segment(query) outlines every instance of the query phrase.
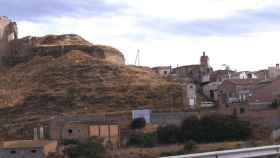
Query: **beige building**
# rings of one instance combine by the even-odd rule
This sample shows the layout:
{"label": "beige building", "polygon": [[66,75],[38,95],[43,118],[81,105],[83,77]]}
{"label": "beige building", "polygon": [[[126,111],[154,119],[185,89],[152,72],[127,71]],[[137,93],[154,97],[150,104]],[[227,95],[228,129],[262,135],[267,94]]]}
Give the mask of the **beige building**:
{"label": "beige building", "polygon": [[90,122],[68,122],[62,125],[54,125],[50,126],[50,135],[51,139],[62,140],[60,141],[67,140],[72,140],[85,141],[91,138],[96,137],[104,139],[104,142],[110,142],[114,145],[118,145],[119,144],[120,136],[120,130],[119,125],[115,124],[104,123]]}
{"label": "beige building", "polygon": [[3,142],[3,143],[0,149],[0,158],[44,158],[48,157],[51,153],[56,153],[57,151],[57,145],[58,145],[57,141],[39,140],[41,141],[31,140],[19,140],[17,141],[11,141]]}

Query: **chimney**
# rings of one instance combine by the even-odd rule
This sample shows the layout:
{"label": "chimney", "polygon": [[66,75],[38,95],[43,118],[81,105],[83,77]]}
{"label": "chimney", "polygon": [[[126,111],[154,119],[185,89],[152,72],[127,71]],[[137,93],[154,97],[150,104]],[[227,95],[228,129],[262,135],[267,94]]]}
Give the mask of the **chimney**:
{"label": "chimney", "polygon": [[205,52],[203,52],[203,56],[205,56]]}
{"label": "chimney", "polygon": [[279,64],[276,64],[276,68],[279,69]]}

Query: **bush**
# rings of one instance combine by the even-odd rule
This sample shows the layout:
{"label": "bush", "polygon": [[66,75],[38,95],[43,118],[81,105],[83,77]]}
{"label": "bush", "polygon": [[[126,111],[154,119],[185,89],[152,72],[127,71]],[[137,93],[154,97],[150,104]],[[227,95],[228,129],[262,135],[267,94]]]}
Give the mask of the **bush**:
{"label": "bush", "polygon": [[198,118],[194,116],[192,116],[187,118],[182,122],[181,129],[183,139],[185,142],[193,139],[195,135],[196,135],[200,132],[201,128],[200,126],[200,122]]}
{"label": "bush", "polygon": [[135,134],[134,134],[130,136],[128,144],[131,145],[143,147],[151,147],[155,146],[155,145],[157,141],[156,134],[154,133],[146,133],[148,134],[141,133],[137,133]]}
{"label": "bush", "polygon": [[79,142],[75,140],[67,139],[66,139],[62,141],[62,144],[65,145],[75,145],[79,144]]}
{"label": "bush", "polygon": [[92,140],[84,143],[79,143],[76,145],[72,147],[67,150],[67,153],[70,158],[104,158],[105,156],[106,151],[104,147],[102,146],[101,142],[100,142],[96,140]]}
{"label": "bush", "polygon": [[280,103],[276,98],[270,105],[271,108],[276,109],[280,106]]}
{"label": "bush", "polygon": [[186,152],[190,152],[194,151],[197,147],[197,143],[195,141],[189,140],[191,141],[186,142],[184,146],[184,151]]}
{"label": "bush", "polygon": [[146,122],[144,118],[138,118],[134,119],[131,123],[131,128],[134,129],[141,129],[145,127],[146,126]]}
{"label": "bush", "polygon": [[175,125],[166,125],[168,126],[160,127],[158,128],[157,133],[158,139],[160,143],[166,144],[170,144],[180,142],[181,138],[181,132],[179,127]]}
{"label": "bush", "polygon": [[225,141],[240,140],[244,140],[248,139],[251,135],[251,130],[250,125],[248,122],[239,120],[238,118],[230,117],[232,116],[216,115],[208,115],[210,116],[206,116],[199,120],[199,119],[193,117],[187,119],[183,121],[182,126],[182,135],[185,141],[192,140],[194,140],[198,142],[220,142]]}

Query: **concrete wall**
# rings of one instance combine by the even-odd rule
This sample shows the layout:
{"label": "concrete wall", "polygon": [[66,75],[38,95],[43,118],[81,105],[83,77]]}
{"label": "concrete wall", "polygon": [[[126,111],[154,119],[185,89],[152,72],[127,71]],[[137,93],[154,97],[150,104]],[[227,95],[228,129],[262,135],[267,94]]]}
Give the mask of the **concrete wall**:
{"label": "concrete wall", "polygon": [[25,149],[0,149],[0,158],[46,158],[45,154],[44,153],[42,148],[27,148]]}

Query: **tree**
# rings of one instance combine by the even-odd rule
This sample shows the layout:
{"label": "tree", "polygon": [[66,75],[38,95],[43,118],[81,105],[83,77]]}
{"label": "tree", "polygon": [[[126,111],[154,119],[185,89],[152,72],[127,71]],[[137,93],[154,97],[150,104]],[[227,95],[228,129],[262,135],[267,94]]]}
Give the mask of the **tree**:
{"label": "tree", "polygon": [[67,150],[67,153],[70,158],[104,158],[105,156],[106,151],[104,147],[103,146],[100,141],[96,140],[92,140],[82,143],[78,143],[78,144],[73,146]]}
{"label": "tree", "polygon": [[134,129],[141,129],[145,127],[146,126],[146,122],[144,118],[138,118],[134,119],[131,123],[131,128]]}
{"label": "tree", "polygon": [[158,139],[160,143],[166,144],[170,144],[180,142],[181,138],[181,132],[179,127],[175,125],[166,125],[168,126],[160,127],[158,128],[157,133]]}

